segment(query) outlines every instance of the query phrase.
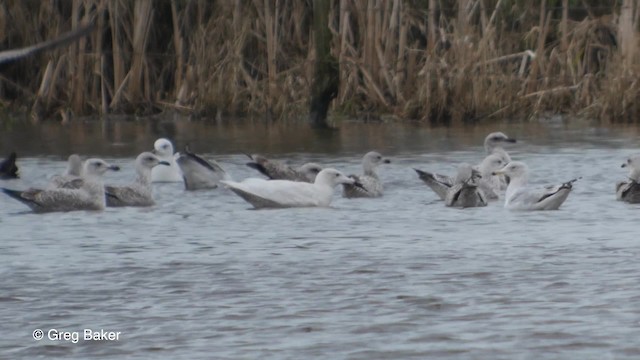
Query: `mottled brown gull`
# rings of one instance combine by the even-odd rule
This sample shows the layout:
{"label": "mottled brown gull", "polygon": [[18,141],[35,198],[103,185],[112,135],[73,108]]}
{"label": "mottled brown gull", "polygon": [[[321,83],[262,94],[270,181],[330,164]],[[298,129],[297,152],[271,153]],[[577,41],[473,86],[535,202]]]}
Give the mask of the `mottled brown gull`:
{"label": "mottled brown gull", "polygon": [[253,160],[245,165],[257,170],[264,175],[273,180],[286,180],[313,183],[317,174],[323,169],[319,164],[313,163],[306,163],[299,167],[295,168],[276,160],[266,158],[265,156],[258,154],[251,155],[247,155]]}
{"label": "mottled brown gull", "polygon": [[153,168],[159,165],[164,166],[170,166],[168,162],[161,160],[156,156],[149,152],[143,152],[135,159],[136,178],[131,184],[124,186],[117,186],[109,185],[105,186],[106,198],[106,204],[110,207],[118,207],[129,206],[142,207],[153,206],[155,203],[152,192],[151,176],[151,172]]}
{"label": "mottled brown gull", "polygon": [[363,171],[364,171],[362,175],[350,175],[349,177],[353,178],[357,184],[361,184],[361,186],[357,186],[353,184],[343,184],[343,196],[347,198],[370,197],[381,197],[383,194],[383,186],[378,175],[376,170],[379,165],[384,164],[389,164],[390,160],[382,157],[382,155],[374,150],[364,155],[362,161]]}
{"label": "mottled brown gull", "polygon": [[103,160],[93,158],[85,161],[83,168],[83,178],[74,180],[74,185],[67,188],[47,189],[48,190],[37,189],[30,189],[23,191],[13,190],[2,188],[2,191],[11,197],[29,206],[33,211],[38,213],[62,211],[87,210],[103,210],[106,205],[104,185],[102,179],[102,175],[109,170],[119,170],[118,166],[110,165]]}

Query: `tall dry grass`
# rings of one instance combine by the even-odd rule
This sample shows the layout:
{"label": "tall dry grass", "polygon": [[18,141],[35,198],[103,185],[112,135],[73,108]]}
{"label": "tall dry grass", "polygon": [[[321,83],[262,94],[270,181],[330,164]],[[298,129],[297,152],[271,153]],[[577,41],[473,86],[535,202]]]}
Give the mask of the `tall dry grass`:
{"label": "tall dry grass", "polygon": [[[635,104],[639,94],[637,80],[640,70],[638,37],[640,10],[636,0],[604,1],[563,0],[534,2],[511,0],[406,1],[398,0],[333,0],[328,24],[333,36],[332,50],[340,65],[340,85],[333,112],[364,118],[388,113],[398,118],[453,124],[497,118],[531,117],[548,112],[567,112],[612,121],[637,121],[640,110]],[[295,117],[307,112],[314,60],[311,1],[282,0],[222,1],[193,0],[141,1],[112,0],[28,1],[11,0],[0,3],[0,48],[14,48],[49,39],[94,20],[97,28],[91,35],[70,46],[0,68],[0,98],[4,107],[28,107],[36,120],[54,118],[67,119],[75,115],[119,113],[149,114],[170,109],[216,118],[230,114],[270,118]]]}

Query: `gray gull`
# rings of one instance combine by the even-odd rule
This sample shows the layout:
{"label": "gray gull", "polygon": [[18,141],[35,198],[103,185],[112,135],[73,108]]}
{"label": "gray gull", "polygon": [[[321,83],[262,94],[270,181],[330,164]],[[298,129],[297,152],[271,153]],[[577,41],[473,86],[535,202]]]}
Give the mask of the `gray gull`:
{"label": "gray gull", "polygon": [[39,213],[61,211],[90,210],[103,210],[106,204],[105,195],[105,191],[102,179],[102,175],[109,170],[118,171],[119,167],[107,164],[104,160],[91,158],[85,161],[83,169],[83,178],[73,181],[78,188],[65,188],[41,190],[42,189],[31,189],[24,191],[13,190],[2,188],[2,191],[11,197],[29,206],[34,212]]}
{"label": "gray gull", "polygon": [[230,180],[230,178],[226,171],[215,161],[208,161],[196,154],[191,152],[188,147],[185,147],[185,151],[178,157],[177,162],[181,170],[186,190],[214,189],[218,187],[221,180]]}
{"label": "gray gull", "polygon": [[505,208],[512,210],[557,210],[560,206],[567,198],[572,189],[573,183],[579,179],[576,179],[566,182],[560,185],[548,186],[542,188],[532,189],[528,188],[528,175],[529,171],[527,165],[521,162],[516,161],[512,161],[500,170],[494,172],[494,174],[502,174],[506,175],[510,178],[510,182],[507,188],[505,199]]}
{"label": "gray gull", "polygon": [[454,184],[448,191],[445,200],[445,205],[451,207],[458,207],[462,208],[487,206],[487,199],[483,190],[479,188],[478,183],[481,179],[480,172],[472,168],[470,164],[463,163],[458,168],[457,174],[454,180]]}
{"label": "gray gull", "polygon": [[364,155],[362,162],[364,172],[363,175],[350,175],[349,177],[353,178],[355,182],[363,186],[358,186],[351,184],[343,184],[343,196],[347,198],[368,197],[381,197],[383,194],[383,186],[375,169],[381,164],[389,164],[390,160],[382,157],[380,153],[372,151]]}
{"label": "gray gull", "polygon": [[154,167],[160,165],[167,166],[171,165],[167,162],[162,160],[150,152],[143,152],[135,159],[136,179],[130,185],[124,186],[105,185],[106,199],[106,206],[111,207],[134,206],[139,207],[153,206],[155,203],[152,193],[151,172]]}
{"label": "gray gull", "polygon": [[287,180],[313,183],[317,174],[322,170],[321,166],[315,163],[306,163],[296,169],[279,161],[270,159],[258,154],[251,155],[247,155],[253,160],[245,165],[257,170],[270,179],[275,180]]}

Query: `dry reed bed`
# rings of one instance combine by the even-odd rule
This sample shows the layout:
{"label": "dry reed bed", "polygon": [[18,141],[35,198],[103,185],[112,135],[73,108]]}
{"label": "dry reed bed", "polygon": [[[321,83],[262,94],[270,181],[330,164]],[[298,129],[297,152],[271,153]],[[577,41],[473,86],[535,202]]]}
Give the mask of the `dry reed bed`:
{"label": "dry reed bed", "polygon": [[[495,118],[529,117],[548,112],[565,112],[614,121],[636,121],[640,111],[635,102],[640,92],[636,77],[640,70],[637,33],[640,9],[635,0],[622,0],[619,6],[600,1],[555,1],[559,6],[545,8],[546,1],[533,3],[510,0],[460,0],[456,2],[384,0],[342,0],[332,2],[329,27],[333,35],[332,51],[340,63],[340,88],[332,111],[354,116],[385,114],[440,123],[456,123]],[[121,113],[148,114],[170,108],[205,116],[242,115],[275,118],[299,116],[307,111],[314,57],[311,4],[295,0],[211,1],[202,0],[138,1],[114,0],[28,1],[11,0],[0,4],[0,43],[3,48],[24,46],[53,37],[95,19],[97,30],[72,46],[6,66],[0,74],[0,98],[5,106],[30,105],[35,119],[66,118],[70,115]],[[439,7],[446,2],[451,8]]]}

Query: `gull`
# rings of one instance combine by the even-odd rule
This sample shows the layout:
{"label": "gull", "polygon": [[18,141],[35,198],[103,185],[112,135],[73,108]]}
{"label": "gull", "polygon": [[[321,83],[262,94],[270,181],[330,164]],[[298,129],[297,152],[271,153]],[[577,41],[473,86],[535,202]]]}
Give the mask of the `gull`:
{"label": "gull", "polygon": [[[485,150],[488,156],[495,155],[499,156],[502,160],[504,165],[512,161],[510,155],[506,152],[502,146],[505,144],[516,143],[516,139],[508,137],[507,135],[501,132],[492,132],[485,138],[484,145]],[[508,183],[508,181],[504,175],[498,177],[500,186],[498,190],[506,190]]]}
{"label": "gull", "polygon": [[511,162],[511,159],[509,155],[503,148],[503,144],[516,143],[516,139],[508,137],[508,136],[501,132],[494,132],[487,135],[484,142],[484,147],[487,155],[496,154],[502,157],[502,159],[505,163]]}
{"label": "gull", "polygon": [[347,198],[366,197],[381,197],[383,194],[383,186],[376,172],[376,168],[381,164],[389,164],[390,160],[382,157],[382,155],[374,150],[364,155],[362,162],[364,172],[363,175],[350,175],[349,177],[355,180],[355,183],[363,185],[361,186],[357,186],[353,184],[343,184],[343,196]]}
{"label": "gull", "polygon": [[328,168],[322,170],[316,177],[314,183],[310,183],[287,180],[270,180],[255,178],[250,178],[241,182],[227,181],[220,181],[235,193],[254,206],[254,208],[278,208],[301,207],[328,207],[331,203],[335,187],[340,184],[354,184],[355,180],[344,175],[336,169]]}
{"label": "gull", "polygon": [[528,176],[529,170],[525,163],[517,161],[512,161],[499,170],[494,172],[494,174],[503,174],[509,176],[510,182],[507,188],[504,207],[511,210],[557,210],[560,206],[567,198],[572,189],[573,183],[579,179],[577,178],[559,185],[552,186],[536,189],[530,189],[528,186]]}
{"label": "gull", "polygon": [[14,179],[19,178],[18,172],[19,170],[16,164],[16,160],[17,156],[15,152],[11,152],[8,158],[4,160],[0,161],[0,179]]}
{"label": "gull", "polygon": [[54,39],[49,40],[30,46],[17,49],[6,50],[0,52],[0,65],[10,63],[26,57],[34,55],[41,52],[65,45],[91,33],[95,27],[95,21],[88,24],[66,33]]}
{"label": "gull", "polygon": [[499,198],[499,194],[502,189],[502,178],[492,173],[504,167],[505,163],[500,155],[496,154],[491,154],[486,157],[478,166],[474,167],[479,173],[481,177],[478,182],[478,185],[485,194],[488,200],[495,200]]}
{"label": "gull", "polygon": [[[493,132],[486,136],[484,143],[484,148],[487,154],[481,163],[476,166],[481,173],[483,179],[479,184],[484,191],[486,196],[491,200],[497,199],[499,192],[506,189],[507,185],[507,181],[504,175],[494,176],[490,174],[495,170],[498,170],[511,161],[509,154],[502,148],[502,144],[515,143],[515,139],[509,137],[501,132]],[[418,173],[419,178],[436,193],[441,200],[445,200],[448,189],[452,187],[454,183],[454,179],[449,176],[440,174],[433,173],[417,169],[413,169]],[[497,156],[501,162],[500,167],[493,168],[493,164]]]}
{"label": "gull", "polygon": [[167,161],[170,165],[168,166],[156,167],[152,169],[152,182],[182,182],[183,178],[179,167],[175,160],[180,154],[174,154],[174,149],[172,143],[167,139],[161,138],[155,141],[153,153],[162,161]]}
{"label": "gull", "polygon": [[52,188],[56,188],[63,187],[68,183],[76,179],[81,178],[81,174],[83,165],[82,161],[79,155],[75,154],[71,154],[68,158],[66,171],[61,175],[54,175],[50,180]]}
{"label": "gull", "polygon": [[152,195],[151,174],[152,169],[158,165],[171,166],[168,162],[161,160],[156,156],[149,152],[143,152],[137,156],[135,162],[136,178],[130,185],[124,186],[117,186],[109,185],[105,186],[106,198],[106,205],[109,207],[116,207],[131,206],[142,207],[153,206],[155,202]]}
{"label": "gull", "polygon": [[63,211],[88,210],[103,210],[106,205],[104,185],[102,179],[102,175],[109,170],[118,171],[119,167],[107,163],[101,159],[92,158],[85,161],[83,168],[83,178],[74,180],[73,181],[75,188],[64,188],[41,190],[43,189],[29,189],[24,191],[12,190],[4,188],[1,189],[4,193],[28,206],[36,213]]}
{"label": "gull", "polygon": [[186,190],[213,189],[217,188],[221,180],[230,180],[230,177],[224,169],[215,161],[208,161],[189,150],[188,146],[186,146],[184,152],[180,154],[177,160],[177,163],[182,173]]}
{"label": "gull", "polygon": [[636,154],[628,158],[626,162],[621,165],[622,169],[628,167],[629,169],[628,181],[621,181],[616,184],[616,199],[622,201],[634,204],[640,202],[640,154]]}
{"label": "gull", "polygon": [[258,154],[254,154],[252,155],[247,155],[253,160],[245,165],[257,170],[270,179],[275,180],[287,180],[313,183],[317,174],[323,169],[319,164],[313,163],[306,163],[296,169],[279,161],[270,159]]}
{"label": "gull", "polygon": [[481,207],[487,205],[487,199],[483,190],[479,187],[478,182],[481,178],[480,172],[475,169],[473,169],[471,165],[464,163],[458,167],[457,175],[454,180],[454,184],[448,191],[445,200],[445,205],[451,207],[459,207],[463,208],[474,207]]}

